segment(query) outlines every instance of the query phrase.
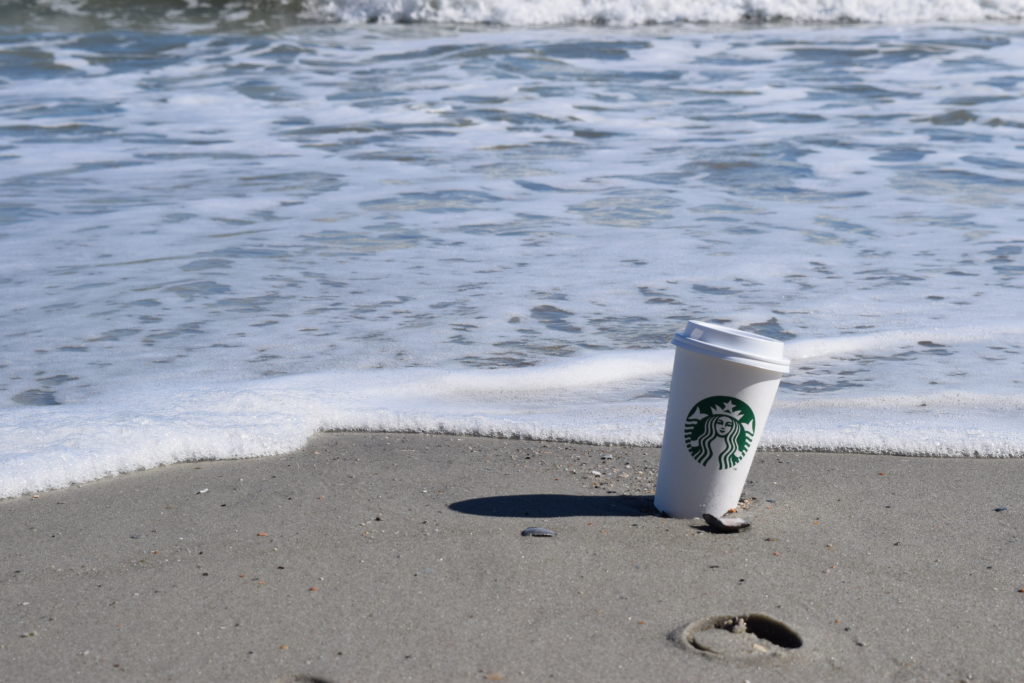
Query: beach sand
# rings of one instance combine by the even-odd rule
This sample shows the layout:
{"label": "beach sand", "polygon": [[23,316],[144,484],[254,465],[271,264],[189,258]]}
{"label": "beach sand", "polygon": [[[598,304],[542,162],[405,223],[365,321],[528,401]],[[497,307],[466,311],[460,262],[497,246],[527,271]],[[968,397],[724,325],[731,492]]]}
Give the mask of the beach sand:
{"label": "beach sand", "polygon": [[[659,450],[418,434],[323,433],[293,454],[249,460],[186,463],[0,502],[0,680],[147,681],[737,681],[1024,681],[1024,542],[1024,460],[917,458],[857,454],[757,453],[739,514],[753,523],[739,534],[712,534],[702,521],[660,518],[651,507]],[[783,629],[755,616],[746,635],[719,628],[695,631],[693,647],[678,629],[701,619],[760,614],[780,620],[801,638],[800,648]],[[555,537],[523,537],[528,526],[548,527]]]}

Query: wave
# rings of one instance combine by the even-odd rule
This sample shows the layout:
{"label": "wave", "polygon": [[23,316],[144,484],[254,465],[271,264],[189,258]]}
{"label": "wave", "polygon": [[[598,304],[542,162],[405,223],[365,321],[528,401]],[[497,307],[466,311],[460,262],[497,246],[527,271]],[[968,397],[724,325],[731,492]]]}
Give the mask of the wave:
{"label": "wave", "polygon": [[889,23],[893,24],[953,21],[1018,20],[1024,17],[1024,2],[1018,0],[623,0],[309,0],[304,9],[309,16],[352,22],[389,22],[494,24],[512,26],[584,24],[601,24],[625,26],[676,23],[754,23],[786,21],[823,23],[852,22]]}
{"label": "wave", "polygon": [[[337,430],[472,434],[496,437],[659,447],[664,426],[667,391],[650,391],[651,387],[667,389],[674,353],[669,349],[597,353],[526,368],[485,370],[425,368],[337,371],[228,383],[182,384],[148,379],[80,404],[25,406],[0,411],[0,498],[88,481],[120,473],[188,460],[258,457],[295,450],[317,431]],[[1014,393],[939,391],[923,394],[884,390],[816,397],[779,392],[762,445],[763,449],[963,457],[1024,457],[1024,428],[1018,418],[1024,408],[1024,399]],[[899,336],[870,336],[787,347],[795,358],[827,357],[899,344]]]}
{"label": "wave", "polygon": [[623,26],[690,23],[707,24],[741,24],[777,22],[808,23],[857,23],[902,24],[956,22],[1017,21],[1024,19],[1024,0],[156,0],[36,0],[28,5],[43,13],[110,18],[137,18],[141,15],[174,20],[211,20],[230,23],[299,21],[352,24],[382,23],[389,24],[412,23],[467,25],[530,26],[600,25]]}

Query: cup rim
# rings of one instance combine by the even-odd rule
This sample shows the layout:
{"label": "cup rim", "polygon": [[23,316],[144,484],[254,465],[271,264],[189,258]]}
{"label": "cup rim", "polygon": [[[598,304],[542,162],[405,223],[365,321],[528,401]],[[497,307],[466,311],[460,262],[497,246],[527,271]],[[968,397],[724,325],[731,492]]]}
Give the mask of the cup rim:
{"label": "cup rim", "polygon": [[[790,368],[790,360],[783,355],[784,343],[766,336],[713,323],[691,320],[685,329],[676,333],[671,341],[674,345],[725,360],[780,373],[787,373]],[[704,331],[711,331],[716,334],[713,342],[700,339]],[[734,340],[736,344],[728,344]],[[777,353],[765,353],[773,351]]]}

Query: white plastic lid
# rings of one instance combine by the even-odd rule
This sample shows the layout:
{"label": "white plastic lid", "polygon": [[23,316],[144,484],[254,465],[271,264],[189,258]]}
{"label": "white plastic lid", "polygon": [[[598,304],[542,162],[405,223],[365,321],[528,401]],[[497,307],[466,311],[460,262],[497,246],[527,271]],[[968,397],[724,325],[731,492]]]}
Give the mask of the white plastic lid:
{"label": "white plastic lid", "polygon": [[725,360],[785,374],[790,368],[790,361],[783,356],[784,350],[783,342],[760,335],[707,322],[689,321],[685,329],[675,334],[672,343],[677,346]]}

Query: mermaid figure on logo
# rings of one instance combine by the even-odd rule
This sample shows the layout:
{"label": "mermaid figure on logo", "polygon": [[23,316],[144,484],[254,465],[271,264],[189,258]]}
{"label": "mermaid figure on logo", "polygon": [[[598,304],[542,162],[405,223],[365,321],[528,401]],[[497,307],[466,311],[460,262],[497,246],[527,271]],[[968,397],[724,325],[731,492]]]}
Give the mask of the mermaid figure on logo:
{"label": "mermaid figure on logo", "polygon": [[687,446],[691,454],[700,464],[705,465],[714,458],[719,469],[728,469],[738,464],[746,454],[754,429],[754,420],[752,412],[743,402],[726,397],[712,397],[699,402],[692,410],[686,421],[684,434]]}

